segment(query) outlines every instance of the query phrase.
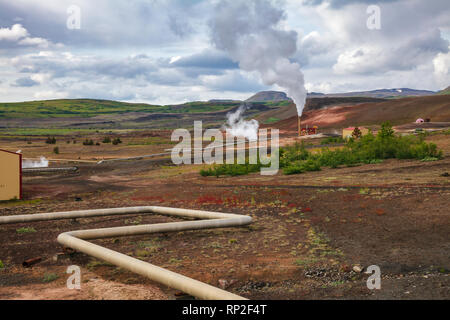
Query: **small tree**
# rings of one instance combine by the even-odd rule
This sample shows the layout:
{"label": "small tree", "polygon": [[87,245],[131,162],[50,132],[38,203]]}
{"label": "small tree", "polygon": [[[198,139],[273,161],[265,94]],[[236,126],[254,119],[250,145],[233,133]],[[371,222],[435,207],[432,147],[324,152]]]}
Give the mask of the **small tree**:
{"label": "small tree", "polygon": [[357,127],[355,127],[352,133],[352,137],[355,139],[357,139],[361,137],[362,135],[362,134],[361,130]]}
{"label": "small tree", "polygon": [[53,151],[55,154],[59,154],[59,147],[55,147],[53,150]]}
{"label": "small tree", "polygon": [[102,142],[105,143],[111,143],[111,138],[109,137],[105,137]]}
{"label": "small tree", "polygon": [[122,143],[122,140],[121,142],[120,138],[115,138],[112,142],[113,145],[119,145],[117,144]]}
{"label": "small tree", "polygon": [[394,131],[389,121],[387,121],[383,123],[382,122],[381,129],[378,133],[378,136],[383,139],[394,136]]}
{"label": "small tree", "polygon": [[56,140],[55,137],[48,137],[46,141],[47,144],[56,144]]}
{"label": "small tree", "polygon": [[92,139],[88,140],[90,139],[86,139],[83,143],[83,145],[90,146],[94,145],[94,141]]}

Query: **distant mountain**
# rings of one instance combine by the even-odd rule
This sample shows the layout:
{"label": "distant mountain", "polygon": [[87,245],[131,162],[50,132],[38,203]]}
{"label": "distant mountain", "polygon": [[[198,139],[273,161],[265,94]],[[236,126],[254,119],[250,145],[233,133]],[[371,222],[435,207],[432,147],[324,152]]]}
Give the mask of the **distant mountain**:
{"label": "distant mountain", "polygon": [[[407,88],[394,88],[390,89],[381,89],[365,91],[354,92],[336,93],[327,94],[316,92],[309,92],[307,98],[324,98],[329,97],[333,98],[344,97],[358,97],[381,98],[396,98],[403,97],[426,96],[436,94],[436,92],[427,90],[419,90]],[[257,102],[280,101],[292,101],[284,92],[274,91],[263,91],[257,93],[245,101],[248,102]],[[446,94],[445,91],[450,92],[449,88],[442,90],[440,94]]]}
{"label": "distant mountain", "polygon": [[308,92],[307,97],[326,97],[326,94],[322,93],[312,92]]}
{"label": "distant mountain", "polygon": [[208,100],[208,102],[213,103],[237,103],[241,102],[240,100],[226,99],[210,99],[212,100]]}
{"label": "distant mountain", "polygon": [[246,100],[244,101],[249,102],[258,102],[277,101],[291,101],[291,99],[287,97],[286,93],[277,91],[261,91],[252,96]]}
{"label": "distant mountain", "polygon": [[435,94],[436,92],[425,90],[418,90],[407,88],[394,88],[390,89],[380,89],[367,91],[353,92],[344,93],[326,94],[326,96],[331,97],[363,97],[384,98],[408,97],[415,96],[426,96]]}

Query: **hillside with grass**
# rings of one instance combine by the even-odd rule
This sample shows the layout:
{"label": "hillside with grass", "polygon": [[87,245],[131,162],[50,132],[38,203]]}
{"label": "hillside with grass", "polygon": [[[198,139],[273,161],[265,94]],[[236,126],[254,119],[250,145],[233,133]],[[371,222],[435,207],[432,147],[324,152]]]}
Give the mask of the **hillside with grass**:
{"label": "hillside with grass", "polygon": [[437,91],[437,95],[449,95],[450,93],[450,86],[448,86],[448,87],[438,92]]}
{"label": "hillside with grass", "polygon": [[195,113],[221,111],[229,109],[238,105],[238,102],[232,102],[228,103],[222,102],[218,103],[212,102],[193,102],[177,105],[153,105],[141,103],[130,103],[106,100],[82,99],[63,99],[57,100],[34,101],[11,103],[0,103],[0,118],[47,118],[70,117],[93,117],[101,115],[122,114],[132,112],[155,113]]}
{"label": "hillside with grass", "polygon": [[[154,105],[142,103],[130,103],[106,100],[84,99],[62,99],[58,100],[35,101],[11,103],[0,103],[0,130],[24,128],[58,128],[64,131],[68,128],[85,129],[167,129],[182,127],[188,128],[193,126],[194,121],[202,121],[205,127],[219,127],[225,123],[227,113],[232,112],[241,105],[241,101],[197,101],[174,105]],[[245,113],[245,117],[254,118],[270,110],[275,110],[288,104],[288,101],[268,101],[264,102],[252,102],[251,107]]]}

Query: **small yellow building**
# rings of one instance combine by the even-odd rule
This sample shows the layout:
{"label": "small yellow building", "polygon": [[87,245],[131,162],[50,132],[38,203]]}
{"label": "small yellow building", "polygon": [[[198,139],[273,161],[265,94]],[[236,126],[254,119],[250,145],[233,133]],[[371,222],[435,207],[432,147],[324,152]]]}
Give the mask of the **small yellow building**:
{"label": "small yellow building", "polygon": [[22,191],[22,155],[19,153],[10,152],[5,150],[0,150],[0,201],[5,200],[20,199]]}
{"label": "small yellow building", "polygon": [[[352,133],[354,132],[355,128],[356,127],[350,127],[343,129],[342,135],[344,139],[347,139],[352,137]],[[369,129],[368,129],[364,127],[358,127],[361,132],[362,135],[365,135],[369,133]]]}

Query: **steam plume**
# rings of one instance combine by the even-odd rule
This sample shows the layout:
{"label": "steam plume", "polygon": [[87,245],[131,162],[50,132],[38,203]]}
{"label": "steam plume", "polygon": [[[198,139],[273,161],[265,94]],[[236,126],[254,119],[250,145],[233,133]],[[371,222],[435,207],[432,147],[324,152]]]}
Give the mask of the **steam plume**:
{"label": "steam plume", "polygon": [[244,120],[243,115],[248,108],[250,108],[248,104],[243,103],[235,112],[231,112],[227,114],[227,122],[226,131],[233,136],[244,137],[251,141],[258,139],[258,131],[259,125],[258,121],[254,119],[250,120]]}
{"label": "steam plume", "polygon": [[49,162],[45,157],[41,156],[39,161],[27,160],[22,161],[22,168],[35,168],[44,167],[48,167]]}
{"label": "steam plume", "polygon": [[296,52],[297,32],[280,29],[280,24],[285,17],[284,11],[274,7],[269,0],[223,0],[218,3],[211,23],[212,31],[212,40],[216,47],[227,52],[233,60],[239,63],[240,68],[246,71],[257,71],[265,85],[271,85],[276,84],[285,89],[296,105],[298,115],[301,116],[304,106],[307,92],[304,86],[304,77],[299,64],[290,62],[289,58]]}

